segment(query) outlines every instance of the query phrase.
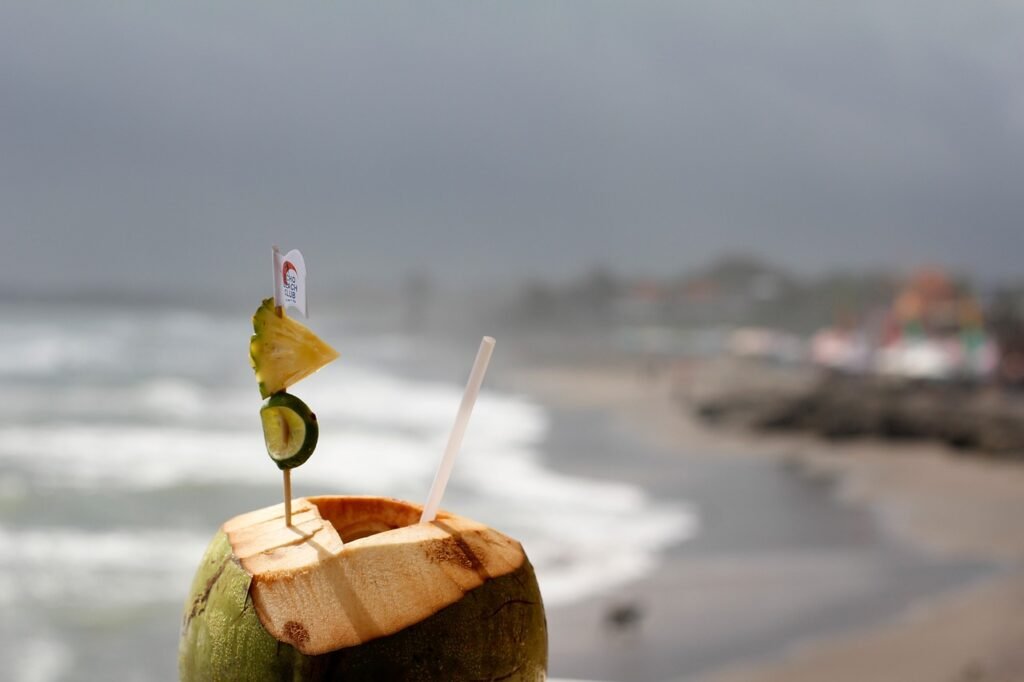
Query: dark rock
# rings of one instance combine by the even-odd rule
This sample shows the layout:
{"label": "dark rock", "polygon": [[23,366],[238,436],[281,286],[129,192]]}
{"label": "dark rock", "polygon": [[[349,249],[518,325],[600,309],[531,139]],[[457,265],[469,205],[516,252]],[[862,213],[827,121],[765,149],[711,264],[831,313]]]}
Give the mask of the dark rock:
{"label": "dark rock", "polygon": [[807,431],[835,440],[865,437],[877,437],[893,440],[937,440],[962,450],[976,450],[1004,457],[1024,458],[1024,395],[990,386],[961,382],[904,381],[887,378],[833,374],[820,375],[815,381],[797,382],[773,381],[773,375],[758,376],[756,370],[746,366],[743,372],[734,372],[732,381],[718,382],[717,392],[694,404],[695,412],[707,421],[767,431]]}

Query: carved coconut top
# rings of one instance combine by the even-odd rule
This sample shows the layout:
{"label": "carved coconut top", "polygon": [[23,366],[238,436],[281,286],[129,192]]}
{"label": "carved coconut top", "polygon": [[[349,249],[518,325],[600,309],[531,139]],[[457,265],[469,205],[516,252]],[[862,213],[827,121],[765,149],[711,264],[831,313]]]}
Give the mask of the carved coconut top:
{"label": "carved coconut top", "polygon": [[520,543],[480,523],[442,511],[431,524],[418,523],[421,507],[401,501],[376,497],[316,497],[294,500],[292,526],[284,526],[282,504],[237,516],[222,526],[237,560],[252,577],[250,595],[260,621],[273,638],[291,644],[304,654],[320,654],[392,634],[431,616],[490,579],[514,572],[526,559]]}

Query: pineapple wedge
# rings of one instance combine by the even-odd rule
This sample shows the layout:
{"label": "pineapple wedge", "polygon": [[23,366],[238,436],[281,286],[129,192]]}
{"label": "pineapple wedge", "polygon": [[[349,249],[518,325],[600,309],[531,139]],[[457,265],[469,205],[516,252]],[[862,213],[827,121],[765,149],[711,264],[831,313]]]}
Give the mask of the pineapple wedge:
{"label": "pineapple wedge", "polygon": [[253,317],[254,332],[250,342],[250,360],[256,376],[262,398],[266,398],[296,383],[337,358],[339,354],[304,325],[286,316],[276,314],[273,298],[264,299]]}

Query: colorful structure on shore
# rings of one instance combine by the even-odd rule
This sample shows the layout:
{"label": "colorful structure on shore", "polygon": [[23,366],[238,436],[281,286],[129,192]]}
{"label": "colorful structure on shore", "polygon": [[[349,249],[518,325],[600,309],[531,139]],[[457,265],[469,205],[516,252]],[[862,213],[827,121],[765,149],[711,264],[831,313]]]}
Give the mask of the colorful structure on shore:
{"label": "colorful structure on shore", "polygon": [[848,322],[820,330],[811,339],[810,356],[815,364],[840,371],[877,374],[914,379],[949,380],[958,379],[975,380],[990,377],[998,367],[999,353],[995,342],[985,330],[982,306],[966,287],[940,268],[924,268],[912,274],[895,296],[889,308],[868,316],[858,324]]}

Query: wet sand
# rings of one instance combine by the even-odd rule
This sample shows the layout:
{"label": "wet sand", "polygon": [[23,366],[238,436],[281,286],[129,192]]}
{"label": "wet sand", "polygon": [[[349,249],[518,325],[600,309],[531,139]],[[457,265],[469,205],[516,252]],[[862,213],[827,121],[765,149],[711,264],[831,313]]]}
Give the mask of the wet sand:
{"label": "wet sand", "polygon": [[[940,446],[861,442],[836,444],[802,436],[770,437],[712,430],[690,418],[665,378],[649,378],[626,363],[616,368],[552,367],[516,374],[514,383],[558,408],[601,413],[630,437],[643,439],[660,462],[591,462],[598,475],[630,479],[661,495],[697,496],[702,514],[717,517],[715,533],[683,545],[650,577],[606,598],[550,611],[555,675],[624,681],[686,679],[707,682],[751,682],[821,680],[933,680],[1006,682],[1024,677],[1024,466],[950,453]],[[806,501],[807,516],[834,512],[836,518],[815,525],[799,518],[776,520],[774,531],[744,538],[742,524],[732,531],[720,519],[730,511],[700,498],[700,490],[720,490],[724,479],[738,487],[725,496],[745,501],[743,512],[757,514],[757,496],[786,495],[787,504],[802,495],[829,497],[833,512],[817,498]],[[623,600],[643,606],[643,619],[636,628],[609,628],[606,614]]]}

